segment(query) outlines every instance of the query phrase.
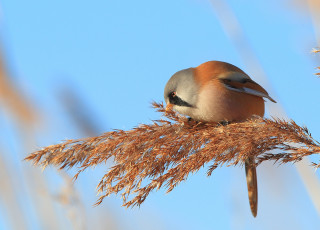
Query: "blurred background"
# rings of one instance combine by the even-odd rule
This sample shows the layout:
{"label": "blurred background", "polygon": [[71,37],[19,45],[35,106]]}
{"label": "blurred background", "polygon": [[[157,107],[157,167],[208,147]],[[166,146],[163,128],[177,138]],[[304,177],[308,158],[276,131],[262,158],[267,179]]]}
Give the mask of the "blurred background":
{"label": "blurred background", "polygon": [[240,67],[256,81],[265,87],[271,96],[279,102],[275,105],[267,102],[268,116],[294,119],[299,125],[306,125],[316,140],[320,140],[319,117],[320,80],[315,74],[320,62],[320,56],[311,52],[320,44],[320,2],[316,0],[272,0],[266,1],[236,0],[205,0],[119,1],[97,0],[90,1],[62,0],[49,1],[37,0],[22,1],[12,0],[0,0],[0,213],[0,229],[86,229],[127,230],[166,229],[170,230],[219,229],[320,229],[320,196],[319,173],[307,165],[320,159],[315,156],[299,164],[278,165],[264,163],[258,167],[259,205],[257,218],[252,217],[248,202],[244,167],[224,167],[216,169],[211,177],[206,177],[206,168],[191,176],[168,195],[162,190],[152,193],[140,208],[123,209],[120,197],[108,197],[99,207],[92,207],[97,198],[95,186],[111,164],[85,171],[73,185],[72,178],[76,170],[62,171],[49,167],[43,172],[22,159],[28,154],[45,146],[59,143],[64,140],[96,135],[115,129],[130,129],[142,123],[149,123],[160,116],[150,106],[151,101],[163,102],[163,89],[167,80],[178,70],[196,66],[210,60],[226,61]]}

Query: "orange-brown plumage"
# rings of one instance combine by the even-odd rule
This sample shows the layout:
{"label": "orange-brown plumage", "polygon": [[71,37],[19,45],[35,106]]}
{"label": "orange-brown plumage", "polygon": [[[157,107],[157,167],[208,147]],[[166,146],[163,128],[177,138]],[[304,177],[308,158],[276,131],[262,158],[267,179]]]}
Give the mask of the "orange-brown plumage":
{"label": "orange-brown plumage", "polygon": [[[227,121],[242,121],[254,115],[264,116],[264,100],[260,97],[229,90],[225,88],[221,82],[216,78],[211,80],[211,82],[206,84],[203,88],[199,95],[199,101],[202,100],[199,104],[205,116],[204,120],[208,121],[219,122],[224,120]],[[210,113],[214,115],[214,116],[208,119]]]}
{"label": "orange-brown plumage", "polygon": [[213,78],[223,73],[232,71],[235,72],[239,72],[245,74],[241,69],[231,64],[225,62],[213,61],[209,61],[202,64],[195,68],[194,69],[195,78],[197,82],[201,84],[205,84]]}
{"label": "orange-brown plumage", "polygon": [[[268,94],[264,88],[255,82],[243,71],[237,67],[228,63],[216,61],[210,61],[200,65],[195,68],[191,68],[180,71],[171,77],[166,86],[164,95],[168,107],[173,109],[196,120],[208,122],[234,121],[242,121],[247,119],[254,115],[263,116],[265,111],[264,98],[267,98],[272,101],[275,102]],[[257,215],[257,201],[258,197],[257,188],[257,181],[255,159],[250,157],[245,163],[249,200],[252,213],[254,217]]]}
{"label": "orange-brown plumage", "polygon": [[245,87],[259,91],[268,94],[262,87],[250,79],[248,75],[238,67],[224,62],[210,61],[200,65],[194,69],[194,77],[196,82],[200,84],[200,92],[204,92],[199,99],[199,101],[205,101],[206,105],[203,105],[205,113],[214,114],[216,115],[211,119],[204,119],[207,121],[212,121],[219,122],[220,120],[235,121],[242,121],[254,115],[264,116],[264,102],[263,98],[249,94],[229,90],[224,85],[224,81],[218,77],[228,72],[233,72],[242,74],[248,77],[248,81],[243,83],[229,81],[228,84],[236,88],[240,88]]}

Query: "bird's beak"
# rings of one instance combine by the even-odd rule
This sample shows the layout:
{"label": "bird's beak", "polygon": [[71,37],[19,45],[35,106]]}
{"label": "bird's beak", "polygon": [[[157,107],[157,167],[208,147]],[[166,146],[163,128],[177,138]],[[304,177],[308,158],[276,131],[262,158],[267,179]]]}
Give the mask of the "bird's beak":
{"label": "bird's beak", "polygon": [[168,103],[165,109],[166,111],[167,112],[172,110],[173,106],[173,104],[169,103]]}

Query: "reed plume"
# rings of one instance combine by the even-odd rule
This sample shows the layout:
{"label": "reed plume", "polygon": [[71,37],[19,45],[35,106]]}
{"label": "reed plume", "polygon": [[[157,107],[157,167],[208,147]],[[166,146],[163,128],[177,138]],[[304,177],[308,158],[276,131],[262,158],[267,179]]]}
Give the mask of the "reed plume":
{"label": "reed plume", "polygon": [[[320,143],[314,140],[306,127],[301,127],[293,121],[255,117],[243,122],[227,124],[198,122],[179,115],[173,111],[166,111],[163,104],[153,102],[153,106],[156,110],[164,115],[163,119],[157,120],[148,125],[143,124],[129,131],[119,130],[105,133],[100,136],[76,140],[68,140],[63,143],[46,147],[29,155],[25,160],[32,161],[36,165],[44,166],[53,165],[61,169],[80,166],[78,173],[74,176],[75,180],[85,169],[104,163],[108,160],[113,160],[114,164],[103,177],[97,187],[100,196],[96,204],[99,205],[108,195],[121,193],[124,207],[130,207],[142,204],[151,191],[165,187],[169,193],[191,173],[195,173],[202,167],[208,164],[208,171],[206,175],[210,176],[214,169],[225,164],[229,166],[243,165],[246,159],[253,156],[257,159],[257,164],[267,160],[273,160],[279,164],[299,161],[304,157],[320,152]],[[320,167],[320,164],[312,163],[316,167]]]}
{"label": "reed plume", "polygon": [[[319,53],[320,51],[320,49],[315,49],[315,48],[311,51],[314,53]],[[320,76],[320,73],[316,73],[315,75]],[[320,67],[315,67],[319,70],[320,70]]]}

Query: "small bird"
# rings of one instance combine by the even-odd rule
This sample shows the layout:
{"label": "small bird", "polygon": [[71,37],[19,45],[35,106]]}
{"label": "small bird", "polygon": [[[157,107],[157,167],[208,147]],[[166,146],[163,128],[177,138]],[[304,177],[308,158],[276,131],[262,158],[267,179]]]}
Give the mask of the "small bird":
{"label": "small bird", "polygon": [[[172,109],[197,121],[210,122],[236,122],[243,121],[254,115],[263,117],[265,111],[264,98],[268,98],[272,102],[277,103],[272,99],[264,88],[254,81],[243,71],[239,68],[229,63],[218,61],[210,61],[202,64],[195,68],[190,68],[179,71],[172,76],[167,83],[164,90],[164,97],[167,105],[166,109]],[[245,169],[247,182],[249,202],[252,214],[255,218],[257,214],[258,196],[255,157],[250,157],[245,163]]]}

